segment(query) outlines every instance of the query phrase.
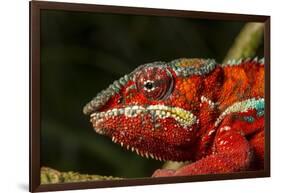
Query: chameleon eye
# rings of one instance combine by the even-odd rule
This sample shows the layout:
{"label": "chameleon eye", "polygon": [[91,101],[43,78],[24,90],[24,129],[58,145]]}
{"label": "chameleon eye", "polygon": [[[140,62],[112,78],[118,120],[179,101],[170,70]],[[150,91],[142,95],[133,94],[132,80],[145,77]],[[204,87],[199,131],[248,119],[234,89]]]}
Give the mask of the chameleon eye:
{"label": "chameleon eye", "polygon": [[171,72],[167,69],[166,69],[162,67],[157,66],[153,67],[145,67],[141,69],[136,74],[135,79],[138,91],[144,94],[145,97],[151,100],[158,100],[166,98],[170,94],[173,87],[173,78]]}
{"label": "chameleon eye", "polygon": [[151,81],[149,80],[145,82],[144,85],[144,89],[148,91],[149,92],[155,89],[154,81]]}

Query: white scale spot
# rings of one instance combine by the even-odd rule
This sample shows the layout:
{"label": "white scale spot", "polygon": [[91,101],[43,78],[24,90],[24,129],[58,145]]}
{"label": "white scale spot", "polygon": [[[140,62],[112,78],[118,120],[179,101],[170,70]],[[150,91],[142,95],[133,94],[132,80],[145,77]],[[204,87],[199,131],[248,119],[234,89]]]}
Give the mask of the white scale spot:
{"label": "white scale spot", "polygon": [[214,129],[210,131],[209,130],[208,136],[212,135],[215,131]]}
{"label": "white scale spot", "polygon": [[221,140],[219,143],[219,145],[223,145],[225,141]]}
{"label": "white scale spot", "polygon": [[229,126],[225,126],[221,128],[220,131],[220,132],[224,131],[228,131],[232,128]]}

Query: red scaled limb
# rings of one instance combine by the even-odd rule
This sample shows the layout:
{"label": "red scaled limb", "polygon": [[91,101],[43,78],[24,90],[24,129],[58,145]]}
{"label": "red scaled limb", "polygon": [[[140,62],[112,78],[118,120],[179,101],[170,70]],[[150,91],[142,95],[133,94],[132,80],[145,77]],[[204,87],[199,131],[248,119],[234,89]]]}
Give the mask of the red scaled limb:
{"label": "red scaled limb", "polygon": [[156,170],[153,175],[153,177],[176,176],[194,175],[207,174],[228,173],[240,171],[249,168],[250,163],[252,158],[252,152],[249,144],[241,132],[232,129],[228,126],[222,126],[218,131],[213,148],[211,155],[206,156],[206,157],[185,166],[175,171],[171,170]]}

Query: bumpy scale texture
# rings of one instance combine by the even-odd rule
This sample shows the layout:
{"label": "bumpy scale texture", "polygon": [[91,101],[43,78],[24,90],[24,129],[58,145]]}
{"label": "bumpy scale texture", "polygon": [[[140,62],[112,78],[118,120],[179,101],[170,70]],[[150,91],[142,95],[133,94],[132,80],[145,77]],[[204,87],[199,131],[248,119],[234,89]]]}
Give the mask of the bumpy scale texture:
{"label": "bumpy scale texture", "polygon": [[159,169],[154,172],[153,177],[225,173],[249,170],[259,170],[264,168],[264,60],[248,59],[236,61],[230,61],[225,64],[219,64],[211,59],[191,59],[181,58],[167,63],[159,61],[142,65],[129,74],[112,83],[109,87],[102,91],[87,104],[83,110],[85,114],[89,114],[92,125],[97,133],[111,137],[113,142],[118,143],[123,147],[145,157],[163,161],[167,160],[180,161],[192,160],[192,163],[175,170]]}

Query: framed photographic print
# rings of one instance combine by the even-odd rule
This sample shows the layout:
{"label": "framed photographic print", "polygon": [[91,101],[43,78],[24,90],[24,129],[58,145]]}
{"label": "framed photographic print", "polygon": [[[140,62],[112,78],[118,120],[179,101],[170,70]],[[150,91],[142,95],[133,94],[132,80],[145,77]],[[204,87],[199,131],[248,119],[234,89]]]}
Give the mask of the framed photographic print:
{"label": "framed photographic print", "polygon": [[270,16],[217,13],[143,8],[32,1],[30,5],[30,191],[46,191],[139,185],[231,179],[265,177],[270,177]]}

